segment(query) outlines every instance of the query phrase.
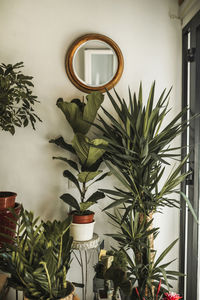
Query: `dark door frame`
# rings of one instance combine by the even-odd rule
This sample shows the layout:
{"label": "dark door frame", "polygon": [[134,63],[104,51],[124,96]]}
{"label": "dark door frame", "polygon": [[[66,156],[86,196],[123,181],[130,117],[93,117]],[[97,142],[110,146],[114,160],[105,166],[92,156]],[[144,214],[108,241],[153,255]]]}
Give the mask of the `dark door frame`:
{"label": "dark door frame", "polygon": [[[190,115],[191,118],[196,113],[200,113],[200,10],[184,28],[182,34],[182,107],[186,107],[188,103],[188,99],[189,97]],[[187,300],[197,300],[198,276],[198,229],[198,225],[191,214],[183,200],[181,205],[180,234],[180,271],[186,274],[186,294],[184,288],[184,277],[180,278],[179,284],[180,294]],[[182,186],[182,191],[185,192],[188,184],[188,196],[197,216],[199,215],[200,182],[200,118],[196,118],[191,124],[189,128],[189,145],[187,145],[187,132],[184,133],[182,137],[182,144],[183,148],[182,153],[182,157],[185,157],[186,153],[188,152],[185,146],[189,146],[190,153],[189,165],[189,169],[193,171],[193,178],[189,178]],[[190,47],[188,50],[188,39],[190,39]],[[190,82],[188,82],[188,78],[190,78]],[[185,264],[187,264],[186,270],[185,268]],[[187,222],[185,226],[186,219]]]}

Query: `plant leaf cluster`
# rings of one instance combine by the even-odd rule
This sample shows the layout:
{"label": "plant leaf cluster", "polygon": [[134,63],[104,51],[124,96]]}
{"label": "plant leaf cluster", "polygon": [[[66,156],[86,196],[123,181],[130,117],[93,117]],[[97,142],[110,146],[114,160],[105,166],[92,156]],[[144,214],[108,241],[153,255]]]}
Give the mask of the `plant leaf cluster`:
{"label": "plant leaf cluster", "polygon": [[93,92],[86,97],[87,103],[81,102],[80,99],[74,99],[69,103],[64,101],[60,97],[57,102],[57,106],[61,109],[74,132],[74,136],[71,144],[66,143],[62,137],[49,141],[68,151],[73,157],[72,159],[67,157],[52,157],[66,163],[73,171],[67,169],[63,172],[63,176],[73,183],[76,187],[81,198],[78,201],[72,194],[66,193],[59,197],[66,203],[76,210],[80,214],[88,213],[88,209],[99,200],[105,197],[104,193],[98,190],[88,197],[86,193],[91,185],[105,178],[110,172],[104,173],[99,169],[105,150],[97,147],[104,145],[105,147],[108,143],[102,139],[94,139],[92,140],[86,135],[88,132],[104,99],[103,95],[99,92]]}
{"label": "plant leaf cluster", "polygon": [[[161,279],[162,289],[169,290],[171,286],[168,280],[175,280],[183,274],[167,269],[171,262],[163,263],[163,259],[172,248],[176,242],[171,243],[157,259],[153,244],[158,232],[159,228],[153,228],[153,213],[158,212],[165,206],[172,207],[180,207],[180,200],[175,199],[175,193],[181,194],[183,199],[187,202],[192,213],[194,216],[194,211],[188,199],[182,195],[179,190],[179,185],[188,176],[188,172],[183,173],[183,167],[187,161],[188,155],[181,162],[180,157],[180,147],[172,148],[171,144],[188,126],[189,122],[182,120],[187,111],[186,107],[165,125],[169,111],[169,96],[170,92],[163,91],[156,103],[154,99],[155,89],[155,81],[151,87],[146,105],[143,102],[143,97],[142,84],[140,84],[139,92],[137,96],[129,91],[129,99],[127,103],[114,89],[115,98],[107,91],[108,97],[117,116],[117,118],[107,110],[102,107],[105,118],[99,115],[99,124],[94,125],[102,132],[102,137],[109,145],[103,145],[98,147],[106,150],[104,157],[107,165],[112,173],[119,181],[122,185],[111,189],[101,189],[101,191],[107,194],[112,201],[105,209],[113,208],[120,205],[123,210],[115,215],[107,213],[119,230],[114,234],[109,235],[119,243],[119,247],[125,251],[129,265],[129,275],[132,280],[133,285],[137,282],[139,294],[143,297],[152,298],[154,293],[154,287],[157,287]],[[171,171],[166,179],[165,170],[167,166],[168,170],[171,167]],[[172,167],[171,166],[172,160],[177,160],[176,165]],[[130,257],[126,251],[131,248],[132,254]]]}
{"label": "plant leaf cluster", "polygon": [[99,115],[100,125],[94,125],[101,130],[104,139],[108,142],[108,146],[102,146],[106,151],[105,159],[112,173],[118,178],[125,190],[117,188],[114,190],[101,190],[109,195],[114,202],[105,209],[107,209],[125,202],[127,206],[147,214],[165,206],[174,207],[179,207],[179,201],[172,196],[181,182],[185,179],[188,173],[180,173],[188,157],[185,157],[182,162],[178,162],[163,185],[159,184],[165,173],[165,167],[171,164],[170,159],[179,159],[180,154],[176,152],[181,148],[171,148],[170,143],[179,135],[183,132],[188,125],[188,122],[182,122],[182,118],[188,109],[185,109],[176,115],[170,123],[164,126],[163,121],[167,119],[169,102],[168,99],[170,91],[166,94],[165,89],[156,103],[154,103],[155,81],[151,88],[148,99],[147,104],[143,105],[142,84],[140,87],[138,97],[129,91],[129,104],[119,96],[115,90],[116,101],[108,91],[107,93],[113,107],[117,114],[119,120],[102,107],[104,113],[108,120],[107,122]]}
{"label": "plant leaf cluster", "polygon": [[[167,262],[163,262],[164,259],[177,242],[177,240],[173,241],[156,259],[156,251],[150,247],[149,238],[152,234],[154,239],[157,237],[159,228],[152,228],[153,219],[146,223],[145,219],[141,222],[139,219],[139,213],[137,212],[134,219],[132,211],[128,213],[122,224],[122,215],[118,209],[115,214],[106,213],[113,220],[113,225],[117,227],[117,232],[114,234],[106,234],[118,242],[121,251],[123,251],[128,263],[128,275],[131,280],[133,286],[137,281],[139,294],[141,295],[141,300],[145,295],[145,289],[153,298],[152,289],[153,285],[156,289],[161,281],[162,285],[161,292],[169,290],[172,287],[169,280],[177,280],[177,276],[184,276],[184,274],[168,269],[170,265],[174,260]],[[131,254],[128,254],[127,250],[131,250]]]}
{"label": "plant leaf cluster", "polygon": [[42,121],[37,115],[34,110],[34,104],[38,102],[37,97],[33,94],[32,89],[34,86],[32,82],[33,76],[28,76],[23,74],[20,69],[23,68],[23,64],[24,63],[20,62],[13,65],[9,64],[7,65],[2,63],[0,66],[0,126],[2,130],[7,131],[14,135],[16,127],[25,127],[30,124],[34,130],[36,121]]}
{"label": "plant leaf cluster", "polygon": [[6,249],[1,249],[0,254],[0,269],[4,272],[12,274],[8,281],[8,285],[18,290],[22,290],[29,299],[59,299],[68,295],[73,291],[73,287],[71,283],[66,281],[66,277],[71,261],[70,255],[71,255],[72,238],[69,234],[69,228],[71,221],[70,217],[63,221],[43,222],[38,223],[38,218],[35,219],[33,213],[22,209],[20,217],[17,222],[17,229],[16,236],[12,243],[6,243]]}

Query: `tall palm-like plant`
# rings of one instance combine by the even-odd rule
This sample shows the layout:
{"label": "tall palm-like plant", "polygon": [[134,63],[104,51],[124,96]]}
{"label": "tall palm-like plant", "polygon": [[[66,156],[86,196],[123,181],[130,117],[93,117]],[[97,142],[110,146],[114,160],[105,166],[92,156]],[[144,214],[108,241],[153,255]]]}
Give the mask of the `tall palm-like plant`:
{"label": "tall palm-like plant", "polygon": [[[152,292],[148,275],[147,268],[153,265],[155,255],[153,242],[155,233],[152,227],[152,221],[153,213],[160,210],[165,206],[172,207],[179,207],[179,201],[174,197],[174,193],[179,193],[179,185],[186,177],[188,173],[181,173],[182,167],[186,163],[188,156],[179,162],[177,166],[173,168],[170,174],[163,184],[165,168],[171,165],[171,159],[178,158],[177,150],[181,147],[171,148],[171,142],[184,131],[188,124],[181,121],[188,108],[177,114],[175,118],[165,127],[163,121],[166,117],[169,111],[168,106],[168,98],[170,91],[167,94],[165,89],[156,103],[154,103],[155,81],[151,88],[148,99],[147,104],[143,105],[142,85],[140,85],[138,98],[135,93],[133,97],[129,89],[129,102],[128,104],[115,92],[116,101],[108,91],[107,94],[117,114],[117,119],[103,108],[103,111],[108,120],[105,121],[103,117],[99,116],[100,124],[95,126],[101,130],[104,140],[109,143],[106,147],[102,146],[106,151],[105,159],[111,171],[119,180],[123,187],[119,188],[102,190],[114,201],[104,209],[108,209],[123,204],[124,210],[121,221],[122,227],[127,217],[133,216],[135,226],[145,228],[151,233],[145,236],[144,234],[138,236],[141,245],[141,249],[133,248],[134,254],[134,265],[136,269],[140,266],[145,266],[144,270],[147,274],[136,272],[135,277],[139,284],[140,294],[148,296]],[[193,214],[195,214],[187,198],[184,198],[187,202]]]}

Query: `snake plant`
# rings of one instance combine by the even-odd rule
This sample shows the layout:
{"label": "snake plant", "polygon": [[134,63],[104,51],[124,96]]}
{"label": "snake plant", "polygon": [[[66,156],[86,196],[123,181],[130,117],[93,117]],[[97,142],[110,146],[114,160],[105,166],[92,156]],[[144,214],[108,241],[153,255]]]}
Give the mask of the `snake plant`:
{"label": "snake plant", "polygon": [[32,299],[59,299],[67,296],[73,291],[73,287],[71,283],[66,281],[67,272],[70,266],[71,259],[70,259],[72,239],[69,235],[70,218],[63,221],[43,222],[38,223],[38,218],[35,219],[33,213],[22,209],[21,215],[17,222],[17,229],[16,236],[12,243],[5,244],[5,248],[0,250],[0,268],[3,272],[10,273],[10,278],[8,278],[8,285],[18,290],[23,291],[27,298]]}

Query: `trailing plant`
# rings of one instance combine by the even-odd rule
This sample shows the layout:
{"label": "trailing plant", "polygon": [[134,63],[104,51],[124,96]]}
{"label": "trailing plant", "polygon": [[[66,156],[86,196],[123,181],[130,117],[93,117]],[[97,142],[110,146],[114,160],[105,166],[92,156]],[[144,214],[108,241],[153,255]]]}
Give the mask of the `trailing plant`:
{"label": "trailing plant", "polygon": [[57,106],[61,109],[74,132],[74,136],[71,144],[66,143],[62,137],[49,141],[68,151],[73,157],[73,159],[66,157],[53,157],[53,159],[58,159],[65,162],[73,169],[73,173],[68,169],[63,172],[63,176],[72,182],[76,187],[80,195],[80,199],[78,201],[72,194],[66,193],[59,197],[66,203],[76,210],[77,214],[87,214],[89,208],[99,200],[105,197],[104,192],[97,191],[88,197],[87,194],[88,190],[94,183],[99,181],[106,177],[110,172],[104,173],[99,168],[102,161],[102,157],[105,152],[104,148],[99,150],[96,146],[107,145],[107,142],[102,139],[94,139],[92,140],[86,136],[96,116],[98,109],[99,109],[104,97],[100,92],[93,92],[86,97],[87,103],[82,102],[78,99],[74,99],[69,103],[60,98],[57,102]]}
{"label": "trailing plant", "polygon": [[[133,237],[132,236],[120,237],[120,243],[127,243],[133,250],[133,257],[131,261],[135,260],[132,266],[134,277],[138,282],[141,295],[147,297],[153,295],[153,286],[163,277],[167,284],[167,277],[163,267],[159,269],[155,261],[154,238],[158,233],[156,229],[153,229],[152,220],[153,214],[160,211],[164,206],[180,208],[180,201],[175,198],[176,193],[180,194],[179,185],[188,175],[188,173],[181,172],[184,165],[187,161],[188,157],[186,157],[175,166],[172,167],[169,176],[165,180],[165,170],[166,166],[170,169],[172,159],[180,160],[180,147],[170,147],[173,140],[183,132],[188,125],[188,122],[183,122],[182,118],[187,111],[187,107],[179,113],[166,125],[162,122],[167,119],[169,102],[168,100],[170,92],[163,91],[156,104],[154,103],[155,81],[151,88],[146,105],[143,104],[143,99],[142,84],[140,87],[138,97],[129,90],[129,101],[128,103],[118,95],[114,89],[116,101],[109,91],[107,94],[114,109],[117,114],[117,119],[109,112],[102,107],[105,117],[107,118],[106,122],[103,117],[99,116],[100,125],[95,125],[102,133],[101,138],[105,140],[108,144],[97,147],[106,150],[104,157],[107,164],[111,171],[121,183],[121,187],[116,187],[113,189],[101,189],[100,191],[105,193],[112,199],[112,203],[105,208],[106,210],[123,204],[124,212],[121,218],[120,225],[123,231],[126,226],[126,218],[132,219],[131,226],[135,226],[137,235]],[[182,197],[187,203],[192,214],[196,217],[193,209],[186,196]],[[156,270],[156,280],[155,275],[153,270]]]}
{"label": "trailing plant", "polygon": [[16,236],[12,243],[5,244],[5,249],[1,249],[0,254],[0,268],[3,272],[10,273],[11,277],[8,280],[8,285],[18,290],[23,291],[28,298],[33,299],[59,299],[67,296],[73,291],[73,287],[71,283],[66,281],[67,272],[70,266],[71,259],[70,258],[72,242],[72,239],[69,234],[70,217],[63,221],[43,222],[43,221],[38,224],[38,218],[35,219],[33,213],[22,209],[20,217],[17,222],[17,227]]}
{"label": "trailing plant", "polygon": [[9,131],[13,136],[16,127],[26,127],[30,124],[34,130],[36,121],[42,121],[37,115],[34,110],[34,104],[38,102],[37,97],[33,95],[32,88],[34,86],[32,82],[33,77],[25,75],[20,71],[24,66],[22,61],[13,65],[9,64],[0,64],[0,128],[5,131]]}

